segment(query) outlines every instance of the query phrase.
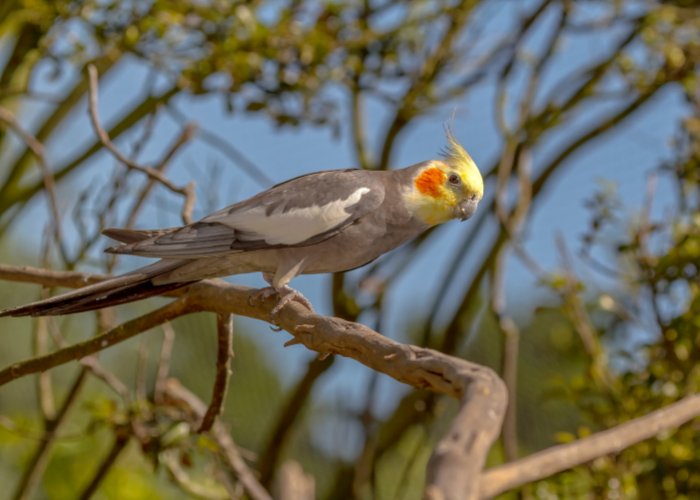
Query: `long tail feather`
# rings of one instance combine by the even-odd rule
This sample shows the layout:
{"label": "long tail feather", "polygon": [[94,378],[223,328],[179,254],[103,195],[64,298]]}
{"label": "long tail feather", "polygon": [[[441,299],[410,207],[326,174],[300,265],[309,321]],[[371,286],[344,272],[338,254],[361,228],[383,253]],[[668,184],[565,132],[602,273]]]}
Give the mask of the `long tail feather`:
{"label": "long tail feather", "polygon": [[177,227],[173,228],[158,230],[142,230],[120,229],[106,229],[102,231],[102,234],[117,241],[128,244],[139,242],[155,237],[164,235],[181,228]]}
{"label": "long tail feather", "polygon": [[156,285],[151,281],[157,277],[170,272],[185,264],[187,260],[163,260],[140,269],[82,288],[37,302],[0,311],[0,317],[7,316],[50,316],[77,313],[127,303],[162,294],[188,285],[193,282],[172,283],[161,285]]}

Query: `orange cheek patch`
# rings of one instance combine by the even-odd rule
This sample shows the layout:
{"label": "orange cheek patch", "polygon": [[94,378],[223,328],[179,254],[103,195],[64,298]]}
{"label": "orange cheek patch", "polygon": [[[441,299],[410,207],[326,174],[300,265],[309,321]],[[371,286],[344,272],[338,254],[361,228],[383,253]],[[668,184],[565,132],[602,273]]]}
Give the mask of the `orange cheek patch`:
{"label": "orange cheek patch", "polygon": [[439,168],[429,168],[423,172],[415,179],[414,183],[419,192],[424,195],[436,198],[441,197],[440,189],[446,178],[444,173]]}

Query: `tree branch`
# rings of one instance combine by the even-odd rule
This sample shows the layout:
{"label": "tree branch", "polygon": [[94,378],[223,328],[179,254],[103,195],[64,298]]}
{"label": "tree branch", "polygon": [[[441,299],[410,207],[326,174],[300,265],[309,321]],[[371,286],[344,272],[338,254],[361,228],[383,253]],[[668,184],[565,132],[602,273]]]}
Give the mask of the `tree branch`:
{"label": "tree branch", "polygon": [[[271,496],[260,484],[243,460],[228,432],[221,422],[215,422],[211,431],[212,436],[220,448],[220,452],[227,464],[235,473],[238,479],[253,500],[272,500]],[[182,401],[188,405],[198,420],[204,417],[206,410],[206,406],[199,398],[184,387],[175,379],[167,379],[164,390],[166,395],[174,399]]]}
{"label": "tree branch", "polygon": [[44,186],[46,190],[49,203],[49,208],[53,219],[56,242],[63,258],[67,262],[67,257],[62,237],[62,228],[61,219],[56,197],[55,186],[55,180],[46,160],[45,151],[43,144],[21,126],[12,112],[0,106],[0,122],[6,123],[22,139],[37,158],[43,175]]}
{"label": "tree branch", "polygon": [[324,373],[333,365],[334,357],[329,357],[323,360],[315,359],[309,362],[306,372],[297,385],[288,401],[278,415],[276,424],[264,451],[261,455],[258,465],[261,483],[267,487],[272,483],[273,475],[283,447],[296,420],[308,399],[315,382]]}
{"label": "tree branch", "polygon": [[293,460],[288,460],[282,467],[280,471],[280,477],[279,492],[278,496],[279,500],[314,500],[315,496],[315,478],[309,474],[306,474],[300,464]]}
{"label": "tree branch", "polygon": [[[308,348],[322,354],[338,354],[352,358],[375,370],[386,374],[404,383],[454,397],[461,401],[461,410],[445,437],[439,443],[429,466],[427,492],[430,498],[443,498],[447,500],[475,499],[478,494],[478,478],[489,450],[498,435],[506,406],[506,391],[503,383],[492,370],[433,350],[397,343],[362,325],[335,318],[322,317],[312,314],[301,305],[293,304],[283,309],[277,323],[295,337],[285,345],[303,344]],[[267,321],[274,305],[270,301],[255,305],[250,303],[254,289],[230,285],[220,280],[207,280],[191,286],[187,294],[164,307],[144,316],[134,319],[88,341],[59,350],[49,355],[24,361],[0,371],[0,385],[25,375],[50,368],[104,349],[173,318],[193,312],[208,311],[220,314],[238,314]]]}
{"label": "tree branch", "polygon": [[217,314],[217,321],[218,345],[218,351],[215,382],[213,390],[212,400],[204,416],[201,424],[197,431],[199,433],[205,432],[211,429],[216,417],[222,415],[231,372],[231,359],[234,355],[232,346],[233,338],[233,314]]}
{"label": "tree branch", "polygon": [[700,415],[700,395],[692,395],[682,400],[613,428],[570,443],[552,447],[522,459],[484,471],[481,486],[480,498],[485,499],[491,498],[518,486],[542,479],[610,453],[617,453],[625,448],[655,436],[663,431],[675,428]]}
{"label": "tree branch", "polygon": [[[192,123],[187,123],[179,136],[166,153],[155,169],[162,174],[177,151],[191,139],[195,133],[197,129],[196,125]],[[138,196],[128,215],[124,228],[132,228],[141,209],[151,191],[156,184],[156,180],[151,178],[141,191]]]}
{"label": "tree branch", "polygon": [[0,385],[29,374],[41,372],[74,360],[80,359],[105,349],[170,320],[189,312],[186,305],[186,301],[181,298],[165,306],[150,313],[122,324],[104,333],[87,340],[58,350],[49,354],[18,362],[0,371]]}
{"label": "tree branch", "polygon": [[185,198],[182,210],[182,218],[184,223],[188,224],[192,222],[192,211],[194,207],[195,199],[194,181],[183,187],[179,187],[174,184],[160,171],[151,167],[146,167],[142,166],[123,155],[110,140],[109,136],[102,126],[99,117],[97,108],[98,96],[98,80],[97,69],[92,65],[88,65],[89,81],[89,110],[92,123],[100,141],[118,160],[129,168],[145,173],[151,179],[159,182],[173,192],[181,195]]}
{"label": "tree branch", "polygon": [[58,432],[64,423],[66,416],[77,399],[79,393],[86,379],[88,369],[85,366],[80,372],[78,376],[72,385],[55,419],[49,423],[44,434],[39,443],[27,466],[22,473],[22,477],[13,497],[14,500],[27,500],[31,498],[43,475],[50,460],[52,452],[55,446]]}
{"label": "tree branch", "polygon": [[167,382],[171,356],[175,338],[175,332],[172,326],[168,321],[161,326],[164,334],[159,360],[153,399],[156,404],[161,404],[166,382]]}
{"label": "tree branch", "polygon": [[[301,305],[292,304],[281,312],[278,323],[295,337],[287,345],[302,344],[316,352],[341,355],[355,359],[375,370],[389,375],[399,381],[458,398],[462,401],[462,408],[447,434],[439,443],[429,465],[427,493],[429,498],[462,499],[491,497],[515,487],[543,478],[652,437],[664,430],[679,426],[700,414],[700,396],[695,395],[662,409],[614,428],[575,442],[559,446],[481,473],[486,454],[498,434],[505,411],[506,393],[504,385],[491,370],[432,350],[401,344],[385,337],[362,325],[338,319],[313,315]],[[209,280],[191,286],[187,295],[148,315],[131,321],[89,341],[69,347],[70,356],[66,355],[64,349],[57,351],[60,361],[52,360],[53,367],[85,354],[75,347],[90,344],[90,350],[96,352],[127,338],[162,320],[191,312],[206,310],[219,314],[234,313],[267,321],[273,304],[250,305],[249,300],[254,290],[227,284],[220,280]],[[82,284],[88,276],[78,273],[64,273],[64,279],[74,274],[73,282]],[[35,282],[39,273],[25,268],[27,279]],[[29,361],[37,370],[50,368],[34,359]],[[164,390],[170,395],[176,382],[170,380]],[[220,424],[215,423],[212,432],[219,433]],[[202,403],[199,415],[204,416],[206,409]],[[16,278],[22,273],[18,271],[10,274]],[[101,345],[102,339],[108,339],[108,345]],[[8,368],[0,373],[7,377]],[[56,277],[48,274],[47,281]]]}
{"label": "tree branch", "polygon": [[106,476],[129,441],[130,436],[127,429],[117,429],[115,440],[112,447],[96,472],[93,478],[79,498],[81,500],[89,500],[97,490],[102,481]]}

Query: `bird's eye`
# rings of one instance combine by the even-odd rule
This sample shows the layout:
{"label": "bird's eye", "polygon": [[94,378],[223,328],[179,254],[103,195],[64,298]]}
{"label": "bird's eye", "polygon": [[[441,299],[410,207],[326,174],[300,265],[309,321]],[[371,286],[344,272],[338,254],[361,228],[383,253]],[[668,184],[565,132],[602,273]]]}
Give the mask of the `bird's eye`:
{"label": "bird's eye", "polygon": [[454,185],[458,185],[460,182],[460,178],[458,175],[454,174],[451,174],[449,178],[449,182]]}

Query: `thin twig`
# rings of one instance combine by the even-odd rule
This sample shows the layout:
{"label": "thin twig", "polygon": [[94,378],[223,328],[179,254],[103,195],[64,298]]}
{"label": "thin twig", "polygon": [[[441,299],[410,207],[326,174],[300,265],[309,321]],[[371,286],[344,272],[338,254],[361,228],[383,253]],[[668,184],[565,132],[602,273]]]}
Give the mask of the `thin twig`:
{"label": "thin twig", "polygon": [[[189,122],[185,127],[180,135],[171,146],[158,165],[154,170],[163,173],[166,168],[177,151],[191,139],[197,130],[197,125]],[[148,196],[156,183],[156,179],[150,178],[145,187],[142,189],[130,211],[124,227],[129,228],[133,227],[141,209]]]}
{"label": "thin twig", "polygon": [[220,490],[211,488],[201,484],[192,479],[180,465],[177,455],[177,450],[166,450],[160,454],[161,459],[174,479],[182,489],[196,498],[206,500],[228,500],[231,498],[225,489]]}
{"label": "thin twig", "polygon": [[56,241],[64,261],[69,262],[63,241],[60,212],[58,208],[54,178],[47,161],[43,144],[23,128],[16,119],[13,113],[5,108],[0,107],[0,121],[5,123],[14,130],[27,145],[37,158],[43,175],[44,184],[48,198],[50,211],[52,215],[54,226]]}
{"label": "thin twig", "polygon": [[161,325],[164,334],[160,354],[154,393],[154,402],[157,404],[162,404],[165,385],[167,381],[172,351],[175,339],[175,332],[170,322],[166,322]]}
{"label": "thin twig", "polygon": [[144,333],[139,346],[137,362],[135,386],[136,402],[140,413],[144,419],[149,420],[152,416],[147,404],[147,368],[150,349],[149,349],[152,336],[150,331]]}
{"label": "thin twig", "polygon": [[508,391],[508,403],[502,431],[506,461],[512,461],[518,459],[517,416],[516,410],[517,394],[517,371],[518,363],[520,330],[512,319],[506,312],[506,299],[505,267],[509,253],[507,245],[501,249],[497,257],[493,271],[491,309],[504,335],[504,347],[502,376]]}
{"label": "thin twig", "polygon": [[18,362],[0,371],[0,385],[29,374],[38,373],[73,360],[80,359],[105,349],[112,345],[119,343],[147,330],[179,316],[188,311],[183,300],[179,299],[155,311],[122,324],[113,329],[82,342],[71,345],[49,354]]}
{"label": "thin twig", "polygon": [[[215,422],[210,433],[220,448],[221,455],[228,465],[235,473],[239,482],[243,484],[245,489],[253,500],[272,500],[271,496],[260,484],[251,470],[245,463],[237,449],[230,435],[221,422]],[[171,398],[185,402],[191,408],[198,421],[204,417],[206,410],[205,404],[195,395],[182,386],[177,380],[171,378],[166,382],[165,393]]]}
{"label": "thin twig", "polygon": [[[39,406],[46,425],[56,418],[56,412],[55,399],[52,386],[51,372],[45,372],[37,376],[37,393],[39,400]],[[49,351],[48,340],[49,330],[47,317],[40,317],[35,320],[34,343],[33,355],[45,355]],[[44,268],[49,267],[50,238],[52,231],[48,224],[44,232],[41,261]],[[42,287],[41,294],[41,300],[48,298],[50,293],[48,287]]]}
{"label": "thin twig", "polygon": [[[56,410],[50,372],[43,372],[37,378],[37,392],[39,399],[39,404],[45,423],[52,421],[56,418]],[[44,317],[40,317],[35,319],[34,346],[33,355],[38,356],[45,355],[48,351],[48,318]]]}
{"label": "thin twig", "polygon": [[65,417],[76,401],[80,390],[86,378],[87,372],[87,368],[83,368],[73,383],[55,419],[51,422],[39,443],[27,466],[24,470],[18,486],[12,500],[29,500],[32,496],[40,481],[47,467],[53,451],[58,433],[65,421]]}
{"label": "thin twig", "polygon": [[96,491],[102,481],[106,476],[129,441],[128,429],[117,429],[115,432],[115,440],[113,445],[108,454],[103,461],[93,477],[90,483],[79,497],[80,500],[89,500]]}
{"label": "thin twig", "polygon": [[[306,308],[293,304],[283,309],[277,322],[295,337],[286,345],[301,344],[321,354],[342,354],[414,387],[422,387],[460,399],[463,405],[448,432],[438,445],[429,464],[426,492],[429,499],[443,493],[445,500],[474,499],[478,491],[478,478],[489,450],[499,433],[506,406],[507,395],[504,385],[492,370],[439,352],[398,343],[356,323],[310,314]],[[37,371],[44,370],[105,349],[152,327],[182,315],[206,310],[220,314],[234,313],[268,321],[273,306],[270,302],[259,304],[250,304],[255,290],[228,284],[221,280],[206,280],[190,286],[185,296],[154,312],[126,323],[94,339],[62,349],[50,355],[21,362],[0,371],[0,384]]]}
{"label": "thin twig", "polygon": [[92,373],[98,378],[105,382],[109,386],[120,396],[123,398],[127,409],[130,409],[132,401],[131,400],[131,396],[128,389],[124,383],[112,373],[104,368],[94,356],[87,356],[79,360],[81,364],[89,368]]}
{"label": "thin twig", "polygon": [[[266,188],[271,187],[275,183],[265,172],[242,153],[231,145],[229,141],[200,126],[197,130],[197,137],[212,146],[216,148],[240,167],[253,179],[260,185]],[[188,123],[188,118],[179,110],[174,105],[170,104],[167,107],[168,112],[178,121],[182,124]]]}
{"label": "thin twig", "polygon": [[324,360],[314,359],[309,362],[306,372],[291,393],[289,399],[278,413],[277,421],[259,460],[258,468],[261,483],[268,488],[272,483],[273,475],[284,445],[290,436],[292,428],[309,397],[314,384],[322,374],[326,372],[334,363],[335,357],[329,357]]}
{"label": "thin twig", "polygon": [[217,314],[217,323],[218,351],[216,369],[216,376],[213,391],[212,400],[204,416],[201,425],[196,432],[200,433],[210,430],[217,416],[222,415],[231,372],[231,359],[234,355],[232,346],[233,338],[233,314]]}
{"label": "thin twig", "polygon": [[133,161],[120,152],[112,142],[107,133],[102,126],[99,117],[97,108],[98,96],[98,77],[97,70],[94,65],[88,65],[89,79],[89,110],[92,123],[96,133],[103,146],[111,152],[118,160],[129,168],[139,171],[147,175],[151,179],[159,182],[173,192],[181,195],[185,198],[181,214],[184,223],[189,225],[192,221],[192,211],[194,207],[195,199],[195,185],[193,181],[183,187],[178,187],[163,175],[163,173],[151,167],[144,167]]}
{"label": "thin twig", "polygon": [[[506,461],[512,461],[518,459],[517,416],[517,377],[520,331],[513,319],[507,315],[505,271],[511,247],[515,249],[526,264],[532,260],[520,244],[520,230],[529,212],[531,201],[531,157],[527,148],[521,145],[519,155],[515,155],[518,146],[514,140],[509,139],[498,172],[498,182],[495,197],[496,213],[501,223],[501,227],[508,235],[511,241],[499,250],[495,259],[492,277],[492,290],[491,309],[504,335],[504,347],[502,376],[508,390],[509,402],[502,431]],[[508,205],[509,183],[513,166],[516,160],[519,184],[519,198],[515,209],[511,211]],[[533,272],[537,274],[545,272],[535,263]]]}
{"label": "thin twig", "polygon": [[610,429],[570,443],[552,447],[519,460],[484,471],[481,483],[480,499],[491,498],[516,487],[542,479],[605,455],[618,452],[635,444],[658,435],[663,431],[675,428],[700,415],[700,395],[692,395],[642,417],[637,418]]}
{"label": "thin twig", "polygon": [[566,277],[566,286],[563,295],[572,310],[571,316],[574,321],[577,330],[585,348],[589,355],[594,358],[600,354],[600,346],[589,317],[584,308],[577,294],[578,281],[575,274],[563,236],[558,232],[555,237],[558,250],[559,250],[561,263]]}
{"label": "thin twig", "polygon": [[649,253],[648,244],[649,236],[651,232],[652,226],[650,222],[651,215],[658,179],[658,175],[654,172],[648,176],[642,212],[641,216],[639,236],[639,245],[641,258],[645,261]]}
{"label": "thin twig", "polygon": [[315,480],[312,475],[305,473],[303,469],[299,463],[293,460],[289,460],[283,464],[280,470],[279,493],[276,497],[280,500],[315,500]]}
{"label": "thin twig", "polygon": [[[662,430],[676,427],[700,414],[700,396],[692,396],[678,403],[612,429],[566,445],[560,446],[482,473],[482,468],[487,452],[498,434],[505,409],[506,388],[489,369],[428,349],[400,344],[356,323],[314,315],[301,305],[293,303],[283,309],[277,322],[295,337],[286,345],[301,344],[319,353],[335,353],[355,359],[375,370],[387,374],[400,381],[461,399],[463,405],[446,436],[439,442],[429,464],[427,498],[463,499],[486,498],[514,487],[537,480],[654,436]],[[179,315],[206,310],[220,314],[232,313],[267,320],[273,305],[269,303],[249,304],[255,290],[228,284],[220,280],[207,280],[190,287],[187,296],[174,301],[171,305],[120,326],[107,334],[107,345],[101,346],[101,336],[88,349],[83,345],[78,351],[72,345],[70,355],[57,351],[60,362],[51,361],[54,366],[102,349],[135,335],[137,331]],[[215,421],[213,432],[233,470],[245,464],[222,425]],[[178,383],[170,379],[166,386],[166,393],[171,396],[178,392]],[[199,419],[206,413],[206,407],[201,401],[193,407]],[[38,273],[29,271],[27,280],[35,280]],[[36,370],[50,367],[40,362]],[[0,376],[7,376],[7,369],[0,372]]]}
{"label": "thin twig", "polygon": [[352,133],[355,144],[355,149],[358,159],[361,168],[366,170],[371,168],[370,160],[366,148],[366,124],[364,119],[362,95],[356,84],[351,91],[352,100],[351,103],[351,111]]}
{"label": "thin twig", "polygon": [[593,324],[584,303],[578,292],[578,281],[563,236],[558,232],[555,237],[566,279],[566,283],[561,293],[564,302],[564,306],[568,311],[574,327],[582,341],[586,350],[592,361],[592,374],[595,382],[608,391],[614,387],[614,378],[609,370],[607,356],[601,346]]}

